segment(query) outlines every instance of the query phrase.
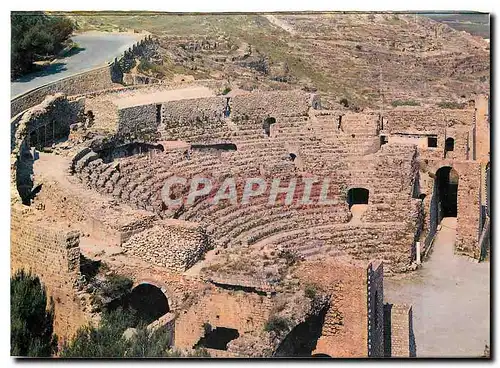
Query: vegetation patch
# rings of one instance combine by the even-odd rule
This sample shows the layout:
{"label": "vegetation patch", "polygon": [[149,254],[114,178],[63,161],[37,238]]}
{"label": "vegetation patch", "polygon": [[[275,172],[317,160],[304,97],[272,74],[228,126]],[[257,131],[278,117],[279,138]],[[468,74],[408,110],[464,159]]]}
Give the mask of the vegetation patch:
{"label": "vegetation patch", "polygon": [[438,102],[438,107],[448,109],[463,109],[465,106],[465,104],[452,101],[444,101],[439,103]]}
{"label": "vegetation patch", "polygon": [[270,316],[270,318],[266,322],[264,328],[265,331],[269,332],[273,332],[277,334],[277,335],[281,335],[282,333],[287,332],[289,328],[291,323],[290,320],[284,317],[273,315],[275,316]]}
{"label": "vegetation patch", "polygon": [[420,106],[420,102],[413,100],[395,100],[390,104],[394,107],[401,106]]}

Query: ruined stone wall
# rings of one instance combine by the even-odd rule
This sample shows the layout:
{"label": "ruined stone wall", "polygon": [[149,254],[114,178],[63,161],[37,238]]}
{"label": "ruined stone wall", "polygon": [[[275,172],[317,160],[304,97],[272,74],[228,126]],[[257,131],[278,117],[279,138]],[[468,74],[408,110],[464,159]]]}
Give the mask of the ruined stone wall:
{"label": "ruined stone wall", "polygon": [[[427,175],[434,179],[436,173],[439,168],[447,166],[451,167],[456,170],[459,176],[457,199],[457,232],[455,248],[456,252],[470,256],[474,258],[479,258],[480,250],[478,243],[480,235],[481,219],[481,167],[480,163],[472,161],[434,160],[428,160],[423,175]],[[426,180],[424,190],[427,195],[423,202],[425,210],[425,226],[423,234],[426,246],[428,246],[435,235],[438,209],[437,199],[435,193],[435,185],[434,180]]]}
{"label": "ruined stone wall", "polygon": [[393,304],[384,304],[385,326],[385,332],[384,330],[386,344],[385,349],[385,357],[399,357],[401,358],[416,357],[416,348],[415,339],[413,331],[413,324],[412,307],[407,305]]}
{"label": "ruined stone wall", "polygon": [[55,311],[54,332],[63,339],[71,336],[76,332],[77,328],[89,320],[88,314],[84,312],[83,302],[76,286],[79,276],[80,259],[79,238],[79,233],[56,227],[52,224],[46,223],[41,219],[33,216],[29,208],[21,205],[16,205],[11,208],[11,274],[20,269],[30,270],[41,279],[42,283],[46,286],[48,295],[53,298],[55,305]]}
{"label": "ruined stone wall", "polygon": [[452,128],[458,126],[469,126],[473,124],[475,120],[473,109],[465,109],[461,110],[457,109],[415,108],[397,108],[395,109],[386,111],[383,115],[384,120],[383,129],[392,133],[399,132],[414,133],[437,134],[443,134],[445,128]]}
{"label": "ruined stone wall", "polygon": [[83,100],[69,101],[63,94],[57,94],[52,96],[47,96],[42,103],[27,110],[11,121],[11,182],[16,189],[17,187],[17,193],[13,192],[15,199],[25,202],[29,201],[33,187],[33,157],[29,150],[32,143],[38,148],[49,145],[69,134],[70,125],[78,120],[79,116],[83,109]]}
{"label": "ruined stone wall", "polygon": [[150,104],[146,105],[142,105],[123,108],[118,110],[118,127],[117,134],[122,135],[132,135],[140,139],[145,134],[149,134],[156,131],[159,124],[157,120],[157,106],[154,104]]}
{"label": "ruined stone wall", "polygon": [[239,120],[249,118],[258,120],[268,117],[289,116],[305,116],[310,106],[311,95],[302,91],[267,91],[265,92],[257,92],[246,94],[238,95],[232,98],[230,102],[231,110],[231,118]]}
{"label": "ruined stone wall", "polygon": [[303,282],[315,284],[319,289],[331,294],[330,307],[326,315],[321,336],[318,340],[316,348],[312,354],[323,353],[335,358],[368,357],[368,318],[367,271],[366,267],[347,264],[325,259],[324,261],[302,263],[297,270],[297,274]]}
{"label": "ruined stone wall", "polygon": [[170,101],[162,104],[161,111],[161,118],[162,124],[160,128],[162,139],[167,140],[182,140],[193,143],[215,143],[224,141],[224,136],[227,136],[229,141],[230,132],[223,120],[226,103],[226,99],[222,97],[210,97],[208,98],[202,98],[174,101]]}
{"label": "ruined stone wall", "polygon": [[12,117],[25,110],[42,102],[46,96],[61,93],[70,96],[83,94],[99,90],[120,86],[121,84],[113,83],[111,79],[111,64],[65,78],[59,80],[35,89],[14,98],[11,102],[11,117]]}
{"label": "ruined stone wall", "polygon": [[33,107],[20,116],[20,119],[16,119],[11,122],[11,137],[13,138],[11,153],[17,154],[25,141],[29,137],[31,133],[36,133],[36,140],[42,144],[47,141],[50,141],[65,134],[69,134],[69,127],[72,123],[76,122],[79,114],[83,111],[84,101],[80,99],[73,101],[68,100],[63,94],[59,93],[51,96],[47,96],[39,105]]}
{"label": "ruined stone wall", "polygon": [[476,98],[476,105],[475,103],[476,111],[475,115],[476,123],[475,148],[475,157],[472,159],[478,160],[483,163],[489,162],[490,158],[490,142],[491,138],[490,133],[489,108],[489,96],[481,95]]}
{"label": "ruined stone wall", "polygon": [[248,293],[241,291],[235,291],[213,288],[211,291],[202,297],[194,304],[190,308],[179,315],[176,321],[175,336],[175,346],[181,348],[192,348],[204,334],[203,324],[208,323],[213,327],[224,327],[237,329],[240,335],[263,330],[264,326],[270,315],[272,306],[272,300],[264,296],[253,293]]}
{"label": "ruined stone wall", "polygon": [[371,113],[361,113],[347,112],[342,114],[341,125],[343,132],[347,134],[362,134],[366,135],[377,136],[379,131],[379,114]]}
{"label": "ruined stone wall", "polygon": [[367,318],[368,334],[368,356],[373,357],[384,357],[384,320],[383,285],[383,275],[384,271],[382,262],[378,261],[369,264],[367,270],[367,294],[368,298],[367,303],[368,314]]}
{"label": "ruined stone wall", "polygon": [[226,103],[226,99],[222,97],[207,97],[205,98],[198,98],[174,101],[170,101],[163,103],[161,113],[162,117],[162,121],[167,129],[173,128],[179,124],[200,123],[211,123],[218,122],[223,119],[223,114]]}
{"label": "ruined stone wall", "polygon": [[453,165],[459,173],[458,194],[457,233],[455,249],[458,253],[466,254],[479,260],[480,248],[478,243],[480,235],[481,217],[481,168],[479,163],[472,162],[470,163],[462,163]]}
{"label": "ruined stone wall", "polygon": [[157,223],[151,228],[131,236],[122,246],[130,254],[140,258],[152,264],[165,267],[177,272],[183,272],[195,264],[211,246],[210,242],[206,234],[204,229],[197,224],[179,220],[166,220]]}

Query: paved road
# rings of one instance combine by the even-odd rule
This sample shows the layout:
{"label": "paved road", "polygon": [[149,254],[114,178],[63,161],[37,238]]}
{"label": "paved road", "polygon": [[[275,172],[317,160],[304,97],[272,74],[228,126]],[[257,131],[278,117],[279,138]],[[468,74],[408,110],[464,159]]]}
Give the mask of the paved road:
{"label": "paved road", "polygon": [[143,37],[139,34],[127,33],[88,32],[76,35],[72,38],[79,46],[82,49],[72,55],[58,60],[43,70],[22,77],[11,84],[11,98],[19,94],[53,81],[105,64],[113,59],[127,49],[139,39]]}
{"label": "paved road", "polygon": [[427,262],[423,263],[423,267],[411,275],[410,279],[398,280],[386,278],[384,284],[384,298],[386,302],[404,303],[413,304],[414,331],[417,350],[417,357],[477,357],[483,354],[485,344],[490,345],[489,337],[490,329],[490,292],[489,288],[490,274],[490,262],[480,263],[473,263],[465,257],[452,254],[455,238],[456,218],[444,218],[442,222],[443,228],[437,235],[430,258]]}

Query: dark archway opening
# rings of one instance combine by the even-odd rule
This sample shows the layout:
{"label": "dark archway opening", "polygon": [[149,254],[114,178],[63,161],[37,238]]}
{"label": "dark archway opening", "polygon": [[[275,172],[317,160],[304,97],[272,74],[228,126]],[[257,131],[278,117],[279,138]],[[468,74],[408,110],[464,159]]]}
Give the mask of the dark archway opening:
{"label": "dark archway opening", "polygon": [[276,350],[274,354],[275,357],[311,357],[314,350],[316,349],[317,341],[321,335],[326,313],[327,313],[328,307],[324,307],[318,314],[310,316],[303,322],[294,327],[283,340]]}
{"label": "dark archway opening", "polygon": [[290,159],[292,162],[295,161],[296,157],[297,157],[296,154],[292,153],[289,154]]}
{"label": "dark archway opening", "polygon": [[239,333],[237,329],[228,328],[224,327],[217,327],[213,330],[209,327],[206,332],[204,336],[195,344],[193,348],[203,347],[208,348],[219,350],[227,350],[227,344],[231,341],[239,337]]}
{"label": "dark archway opening", "polygon": [[321,353],[316,353],[318,354],[313,354],[312,357],[315,358],[333,358],[330,355]]}
{"label": "dark archway opening", "polygon": [[445,140],[445,152],[454,151],[454,139],[450,137]]}
{"label": "dark archway opening", "polygon": [[459,180],[458,173],[450,167],[441,167],[436,173],[436,187],[439,213],[438,222],[444,217],[457,217],[457,203],[458,181]]}
{"label": "dark archway opening", "polygon": [[237,151],[237,147],[236,144],[232,143],[219,143],[217,144],[195,144],[191,145],[191,149],[194,151]]}
{"label": "dark archway opening", "polygon": [[271,117],[264,119],[263,128],[265,133],[269,138],[270,134],[270,130],[271,126],[272,125],[276,123],[276,119],[272,117]]}
{"label": "dark archway opening", "polygon": [[364,188],[352,188],[348,191],[347,196],[347,201],[349,205],[349,209],[350,208],[354,205],[359,204],[368,204],[369,196],[369,190]]}
{"label": "dark archway opening", "polygon": [[168,300],[167,298],[161,289],[151,284],[144,283],[137,286],[129,293],[121,298],[115,300],[109,303],[106,309],[109,311],[115,310],[120,307],[124,310],[131,309],[136,312],[136,324],[142,323],[149,324],[164,315],[170,311]]}
{"label": "dark archway opening", "polygon": [[104,163],[108,163],[112,162],[116,159],[133,156],[134,155],[146,153],[152,151],[160,152],[164,152],[164,148],[162,144],[158,144],[139,142],[133,142],[125,144],[114,146],[107,147],[96,151]]}
{"label": "dark archway opening", "polygon": [[384,145],[388,143],[388,137],[386,136],[382,136],[384,135],[380,136],[380,145]]}

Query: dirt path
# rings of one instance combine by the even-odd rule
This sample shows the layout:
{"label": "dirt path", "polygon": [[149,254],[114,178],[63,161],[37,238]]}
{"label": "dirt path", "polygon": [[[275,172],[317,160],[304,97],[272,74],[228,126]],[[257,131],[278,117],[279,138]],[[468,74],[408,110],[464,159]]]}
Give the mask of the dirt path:
{"label": "dirt path", "polygon": [[290,25],[286,22],[277,18],[273,15],[265,15],[266,18],[273,24],[281,28],[287,32],[293,35],[295,34],[295,31],[291,25]]}
{"label": "dirt path", "polygon": [[422,268],[403,279],[386,278],[384,284],[384,298],[386,302],[397,303],[405,303],[413,305],[414,330],[417,349],[417,357],[477,357],[482,355],[485,344],[490,344],[489,338],[490,310],[490,292],[489,288],[490,276],[490,263],[476,263],[466,257],[455,255],[453,249],[455,238],[456,218],[444,218],[442,222],[442,229],[438,232],[429,261],[423,263]]}

